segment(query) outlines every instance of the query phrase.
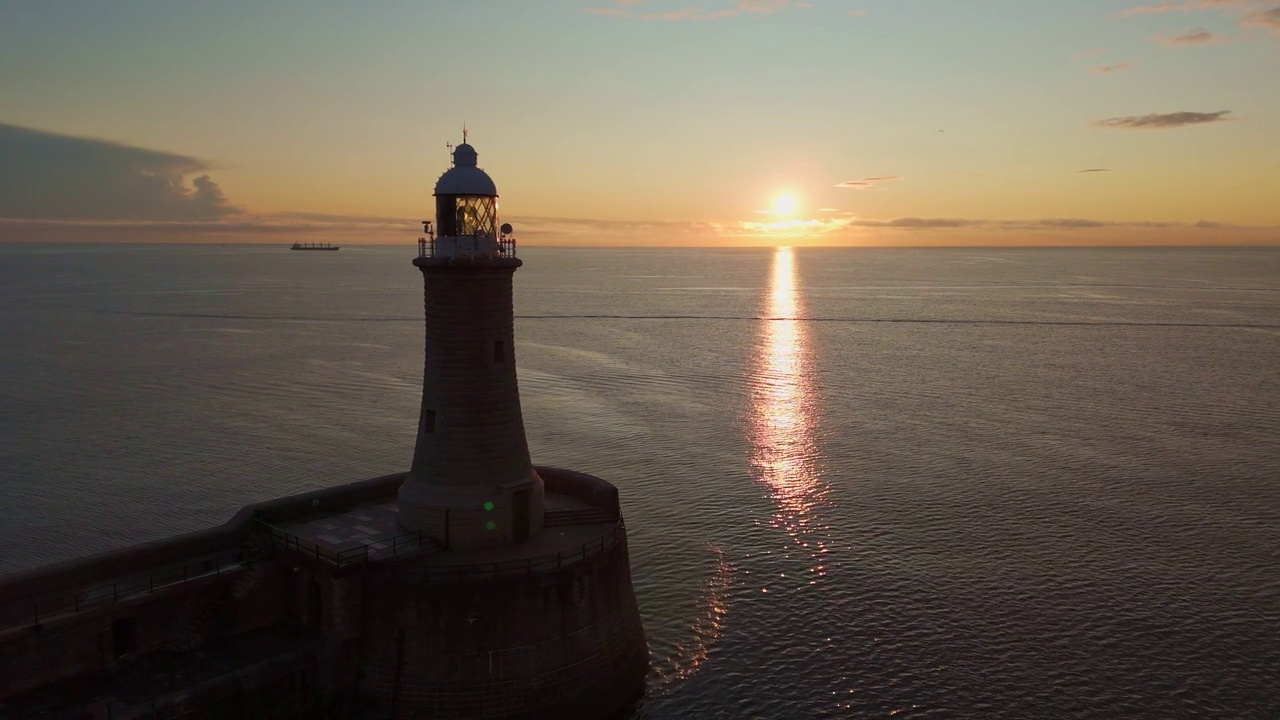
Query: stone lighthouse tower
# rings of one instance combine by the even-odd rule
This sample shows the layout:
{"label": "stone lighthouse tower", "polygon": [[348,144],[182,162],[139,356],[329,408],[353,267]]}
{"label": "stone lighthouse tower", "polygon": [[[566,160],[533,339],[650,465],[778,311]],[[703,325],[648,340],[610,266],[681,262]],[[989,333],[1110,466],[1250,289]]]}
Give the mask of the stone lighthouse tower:
{"label": "stone lighthouse tower", "polygon": [[375,556],[390,554],[364,568],[360,588],[347,594],[362,603],[360,657],[367,678],[360,688],[389,718],[603,718],[615,716],[642,694],[649,663],[648,648],[631,577],[627,532],[617,487],[593,474],[531,463],[522,417],[514,356],[513,277],[520,265],[510,226],[499,222],[496,184],[477,164],[477,152],[465,142],[453,149],[452,164],[435,184],[435,222],[426,222],[413,263],[421,271],[425,290],[425,352],[424,385],[413,459],[391,507],[360,509],[356,531],[374,530],[377,517],[390,517],[398,537],[379,536]]}
{"label": "stone lighthouse tower", "polygon": [[437,181],[434,193],[436,210],[435,233],[427,220],[415,264],[422,272],[425,289],[425,355],[424,384],[416,444],[410,473],[399,491],[399,515],[401,526],[435,538],[447,549],[467,549],[524,542],[543,529],[545,485],[531,462],[523,424],[514,357],[512,277],[523,261],[517,259],[510,224],[499,225],[497,189],[492,179],[477,164],[477,152],[465,141],[452,150],[453,165]]}

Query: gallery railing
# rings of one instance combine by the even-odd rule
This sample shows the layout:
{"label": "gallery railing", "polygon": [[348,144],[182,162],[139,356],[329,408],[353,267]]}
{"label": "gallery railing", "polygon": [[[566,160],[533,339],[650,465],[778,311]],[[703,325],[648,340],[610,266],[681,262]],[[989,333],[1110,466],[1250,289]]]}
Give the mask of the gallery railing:
{"label": "gallery railing", "polygon": [[175,589],[192,583],[214,579],[247,566],[256,560],[244,550],[238,550],[159,568],[150,572],[81,586],[72,586],[16,598],[0,605],[0,630],[17,627],[40,626],[57,619],[110,605],[144,598],[153,594]]}
{"label": "gallery railing", "polygon": [[483,258],[516,258],[516,239],[505,235],[495,239],[490,235],[476,235],[445,238],[425,237],[418,239],[418,258],[431,258],[441,256]]}
{"label": "gallery railing", "polygon": [[[423,548],[434,549],[440,547],[434,539],[423,535],[420,531],[410,531],[385,540],[337,551],[322,547],[315,543],[303,539],[298,536],[266,523],[261,523],[270,533],[271,542],[274,547],[297,553],[339,568],[370,561],[384,559]],[[373,545],[385,545],[380,548]]]}
{"label": "gallery railing", "polygon": [[447,565],[443,564],[430,565],[422,569],[420,579],[428,584],[491,580],[544,572],[565,567],[603,553],[625,538],[625,526],[619,521],[607,532],[567,552],[550,553],[531,558],[491,563]]}
{"label": "gallery railing", "polygon": [[[611,548],[625,536],[625,525],[619,520],[609,530],[571,550],[522,559],[492,563],[432,564],[421,569],[422,579],[429,583],[437,583],[492,579],[541,572],[563,567],[602,553]],[[347,567],[371,561],[382,560],[421,550],[434,553],[444,548],[439,541],[418,531],[411,531],[385,540],[337,551],[326,548],[281,529],[262,523],[269,530],[273,547],[301,555],[338,568]]]}

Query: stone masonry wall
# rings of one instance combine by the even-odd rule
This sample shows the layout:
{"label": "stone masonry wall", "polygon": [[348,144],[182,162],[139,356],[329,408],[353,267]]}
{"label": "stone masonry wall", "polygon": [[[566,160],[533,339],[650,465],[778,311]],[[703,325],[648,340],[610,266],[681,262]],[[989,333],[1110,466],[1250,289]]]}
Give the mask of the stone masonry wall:
{"label": "stone masonry wall", "polygon": [[131,655],[145,655],[165,648],[168,642],[188,628],[194,611],[228,589],[229,576],[194,582],[171,590],[55,618],[36,626],[11,628],[0,634],[0,698],[41,687],[61,679],[111,670],[119,661],[118,654],[123,638],[114,637],[113,631],[123,629],[116,621],[132,622],[134,643]]}
{"label": "stone masonry wall", "polygon": [[[370,576],[365,646],[368,673],[365,690],[376,699],[385,715],[394,707],[398,718],[604,717],[640,696],[648,664],[648,651],[631,582],[625,539],[606,552],[559,571],[488,582],[412,586],[391,575]],[[402,662],[397,673],[397,654]]]}
{"label": "stone masonry wall", "polygon": [[530,477],[532,469],[521,413],[515,365],[512,283],[515,266],[488,268],[424,268],[425,338],[423,412],[434,412],[434,428],[420,426],[409,482],[421,481],[436,484],[473,484],[475,478],[492,478],[495,484]]}

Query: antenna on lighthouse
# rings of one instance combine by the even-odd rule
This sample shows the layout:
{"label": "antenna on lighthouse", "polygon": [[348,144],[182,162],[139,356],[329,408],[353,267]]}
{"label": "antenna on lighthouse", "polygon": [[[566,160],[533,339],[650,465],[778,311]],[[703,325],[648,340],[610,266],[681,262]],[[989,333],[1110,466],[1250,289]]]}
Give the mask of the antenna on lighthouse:
{"label": "antenna on lighthouse", "polygon": [[465,122],[464,122],[462,134],[463,135],[464,143],[468,142],[467,141],[468,133],[466,127]]}

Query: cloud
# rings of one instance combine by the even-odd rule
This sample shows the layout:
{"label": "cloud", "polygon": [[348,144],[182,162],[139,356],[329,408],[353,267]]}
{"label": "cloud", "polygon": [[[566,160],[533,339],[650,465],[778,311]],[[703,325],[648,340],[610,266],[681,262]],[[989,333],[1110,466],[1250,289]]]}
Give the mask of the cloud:
{"label": "cloud", "polygon": [[746,13],[757,14],[772,14],[784,10],[789,3],[789,0],[740,0],[736,8]]}
{"label": "cloud", "polygon": [[[1280,37],[1280,7],[1275,7],[1275,0],[1184,0],[1180,2],[1166,2],[1132,7],[1117,13],[1113,17],[1128,18],[1161,13],[1178,12],[1186,14],[1201,13],[1215,13],[1235,22],[1239,26],[1246,28],[1263,28]],[[1229,39],[1198,28],[1186,34],[1172,38],[1156,37],[1159,42],[1172,45],[1201,44],[1223,42]]]}
{"label": "cloud", "polygon": [[1248,245],[1266,245],[1280,242],[1280,227],[1235,226],[1211,221],[1190,223],[1151,221],[1115,221],[1084,218],[1037,218],[1017,220],[906,216],[886,219],[853,217],[802,221],[741,223],[722,226],[720,236],[725,240],[755,244],[772,244],[784,239],[794,245],[935,246],[1002,246],[1199,245],[1221,243]]}
{"label": "cloud", "polygon": [[872,188],[878,183],[886,182],[901,179],[897,176],[878,176],[874,177],[867,177],[856,180],[844,181],[836,184],[835,187],[850,189],[856,189],[863,190]]}
{"label": "cloud", "polygon": [[1110,172],[1110,168],[1089,168],[1076,171],[1078,173],[1089,173]]}
{"label": "cloud", "polygon": [[1214,11],[1233,11],[1246,10],[1251,6],[1255,6],[1267,0],[1185,0],[1181,2],[1173,2],[1167,1],[1149,5],[1131,7],[1114,14],[1114,17],[1127,18],[1172,12],[1192,13]]}
{"label": "cloud", "polygon": [[1242,25],[1264,28],[1280,35],[1280,7],[1276,7],[1271,9],[1254,12],[1244,17],[1241,21]]}
{"label": "cloud", "polygon": [[1128,8],[1115,14],[1115,17],[1126,18],[1152,14],[1156,14],[1174,11],[1185,11],[1186,5],[1182,3],[1168,2],[1162,2],[1154,5],[1137,6]]}
{"label": "cloud", "polygon": [[1163,114],[1150,114],[1142,116],[1132,116],[1116,117],[1095,121],[1091,123],[1094,127],[1110,129],[1163,129],[1219,122],[1226,122],[1231,111],[1226,110],[1214,112],[1191,112],[1185,111]]}
{"label": "cloud", "polygon": [[286,211],[258,217],[275,221],[281,221],[346,225],[353,226],[368,226],[375,225],[409,227],[409,228],[420,227],[421,223],[419,219],[399,217],[333,214],[308,212]]}
{"label": "cloud", "polygon": [[1136,221],[1114,221],[1084,218],[1045,218],[1009,220],[958,218],[899,217],[890,219],[853,218],[845,221],[850,227],[892,228],[913,230],[971,228],[1008,231],[1031,230],[1090,229],[1113,228],[1147,228],[1152,229],[1175,228],[1228,229],[1232,228],[1249,229],[1245,227],[1203,220],[1192,223],[1140,220]]}
{"label": "cloud", "polygon": [[243,214],[219,220],[197,221],[176,221],[0,218],[10,228],[20,227],[90,232],[144,234],[184,232],[195,233],[244,234],[293,234],[317,232],[332,233],[354,232],[361,233],[386,229],[405,236],[420,233],[421,223],[416,219],[376,216],[341,215],[301,212],[281,212],[268,214]]}
{"label": "cloud", "polygon": [[905,228],[915,229],[952,228],[966,227],[975,224],[976,221],[957,218],[935,218],[901,217],[887,220],[855,219],[848,221],[850,225],[858,227]]}
{"label": "cloud", "polygon": [[[893,245],[905,242],[944,245],[1032,245],[1048,243],[1070,245],[1153,245],[1217,243],[1254,244],[1280,244],[1280,228],[1233,225],[1207,220],[1190,223],[1151,221],[1112,221],[1083,218],[1052,218],[1005,220],[911,216],[883,218],[830,217],[776,221],[705,222],[667,221],[618,221],[574,218],[518,216],[504,218],[515,226],[517,237],[527,246],[682,246],[771,244],[783,238],[794,244]],[[284,246],[296,240],[332,242],[345,245],[364,244],[397,245],[411,251],[420,232],[418,221],[407,218],[352,216],[305,213],[283,213],[266,216],[247,216],[219,222],[110,222],[0,219],[0,242],[148,242],[261,243]]]}
{"label": "cloud", "polygon": [[1227,38],[1212,33],[1202,28],[1197,28],[1180,35],[1172,37],[1157,36],[1156,40],[1162,44],[1171,46],[1192,45],[1198,45],[1218,43],[1227,41]]}
{"label": "cloud", "polygon": [[1057,228],[1098,228],[1105,227],[1115,224],[1103,221],[1086,219],[1070,218],[1050,218],[1032,221],[1028,223],[1028,227]]}
{"label": "cloud", "polygon": [[[214,221],[240,214],[242,210],[231,205],[216,182],[205,172],[212,168],[204,161],[187,156],[96,139],[70,136],[0,123],[0,217],[26,219],[92,220]],[[186,178],[195,176],[188,186]]]}
{"label": "cloud", "polygon": [[1125,62],[1122,62],[1111,65],[1091,68],[1090,72],[1097,74],[1108,74],[1124,70],[1130,67],[1129,63]]}
{"label": "cloud", "polygon": [[[706,12],[695,6],[688,6],[676,9],[634,13],[627,8],[638,6],[641,0],[616,0],[617,7],[585,7],[586,12],[602,16],[625,17],[636,18],[646,22],[695,20],[700,21],[715,20],[740,15],[771,15],[787,9],[791,4],[791,0],[735,0],[726,7]],[[809,2],[796,2],[794,8],[810,8],[814,5]]]}
{"label": "cloud", "polygon": [[591,245],[634,244],[639,241],[643,244],[674,245],[696,244],[699,238],[722,236],[731,232],[739,224],[731,223],[695,221],[638,221],[528,216],[507,217],[514,227],[516,237],[535,245]]}

